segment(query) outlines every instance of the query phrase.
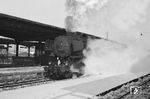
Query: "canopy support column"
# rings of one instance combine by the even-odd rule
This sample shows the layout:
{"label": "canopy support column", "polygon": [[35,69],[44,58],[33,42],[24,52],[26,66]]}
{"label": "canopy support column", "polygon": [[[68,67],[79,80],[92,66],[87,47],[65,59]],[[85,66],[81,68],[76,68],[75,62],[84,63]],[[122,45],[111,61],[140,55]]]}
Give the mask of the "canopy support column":
{"label": "canopy support column", "polygon": [[28,46],[28,57],[30,57],[30,46]]}
{"label": "canopy support column", "polygon": [[19,53],[19,43],[20,42],[16,41],[16,57],[18,57]]}
{"label": "canopy support column", "polygon": [[9,55],[9,44],[7,42],[7,58]]}

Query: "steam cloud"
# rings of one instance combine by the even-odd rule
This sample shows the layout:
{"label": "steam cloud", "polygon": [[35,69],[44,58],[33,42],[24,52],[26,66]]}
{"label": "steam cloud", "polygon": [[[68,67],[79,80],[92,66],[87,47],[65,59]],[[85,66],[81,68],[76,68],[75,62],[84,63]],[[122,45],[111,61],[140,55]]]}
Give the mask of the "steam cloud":
{"label": "steam cloud", "polygon": [[[72,20],[68,22],[65,23],[68,24],[66,28],[69,30],[74,30],[83,31],[87,33],[105,38],[106,38],[108,34],[108,40],[113,40],[118,42],[121,44],[116,44],[110,41],[104,40],[90,40],[89,38],[88,45],[88,49],[90,49],[91,50],[86,50],[83,52],[86,57],[84,61],[87,71],[91,73],[95,73],[110,74],[127,72],[138,73],[149,73],[150,71],[150,36],[150,32],[147,26],[148,25],[150,25],[150,12],[148,13],[149,2],[150,2],[149,0],[67,0],[66,5],[66,9],[68,13],[68,16],[70,16]],[[69,20],[67,16],[66,21]],[[72,27],[67,27],[70,26]]]}

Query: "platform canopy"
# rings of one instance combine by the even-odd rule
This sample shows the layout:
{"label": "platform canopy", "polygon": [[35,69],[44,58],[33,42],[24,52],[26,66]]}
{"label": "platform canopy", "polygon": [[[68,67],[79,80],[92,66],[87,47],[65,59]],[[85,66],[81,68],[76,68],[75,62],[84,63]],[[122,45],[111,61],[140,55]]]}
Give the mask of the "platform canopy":
{"label": "platform canopy", "polygon": [[12,38],[18,41],[41,41],[47,39],[53,39],[58,36],[61,35],[67,34],[66,33],[66,32],[64,28],[60,28],[53,26],[32,21],[25,19],[12,16],[0,13],[0,36],[4,36],[7,37]]}

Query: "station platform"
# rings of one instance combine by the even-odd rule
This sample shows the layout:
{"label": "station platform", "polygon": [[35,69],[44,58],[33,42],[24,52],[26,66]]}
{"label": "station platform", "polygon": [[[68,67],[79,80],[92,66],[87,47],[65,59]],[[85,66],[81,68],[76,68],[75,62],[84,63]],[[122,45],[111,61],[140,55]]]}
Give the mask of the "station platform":
{"label": "station platform", "polygon": [[117,86],[141,76],[143,76],[143,74],[138,74],[125,73],[127,74],[109,75],[96,75],[86,76],[81,78],[66,80],[57,81],[48,83],[49,84],[44,84],[36,86],[22,88],[8,91],[0,92],[0,99],[83,99],[92,98],[93,96],[108,90],[112,88]]}

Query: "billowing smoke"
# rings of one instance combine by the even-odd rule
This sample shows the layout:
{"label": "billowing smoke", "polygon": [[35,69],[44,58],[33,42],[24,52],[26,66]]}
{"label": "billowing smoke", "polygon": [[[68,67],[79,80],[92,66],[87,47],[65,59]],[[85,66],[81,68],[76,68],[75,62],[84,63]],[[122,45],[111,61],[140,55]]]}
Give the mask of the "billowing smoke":
{"label": "billowing smoke", "polygon": [[[148,25],[150,25],[150,12],[148,12],[149,4],[150,0],[67,0],[66,4],[66,8],[68,13],[68,16],[71,16],[74,21],[71,22],[73,22],[70,29],[73,27],[74,30],[83,31],[92,35],[100,36],[101,37],[109,39],[107,40],[93,40],[89,39],[88,44],[88,48],[84,51],[83,52],[86,58],[84,61],[88,73],[93,73],[110,74],[127,72],[138,73],[146,73],[150,72],[150,37],[150,31]],[[115,41],[119,43],[117,43],[111,42]]]}
{"label": "billowing smoke", "polygon": [[66,31],[69,32],[76,30],[75,29],[75,21],[72,16],[67,16],[65,22]]}

